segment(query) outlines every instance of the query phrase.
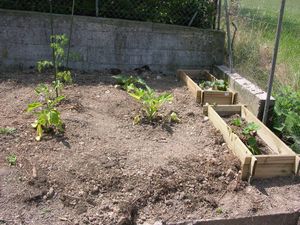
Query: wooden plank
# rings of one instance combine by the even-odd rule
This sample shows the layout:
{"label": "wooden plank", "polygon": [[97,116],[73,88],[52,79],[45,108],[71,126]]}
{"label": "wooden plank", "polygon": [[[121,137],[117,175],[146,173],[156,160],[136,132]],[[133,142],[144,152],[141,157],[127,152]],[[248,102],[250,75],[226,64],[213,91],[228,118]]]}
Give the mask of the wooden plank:
{"label": "wooden plank", "polygon": [[251,161],[249,171],[248,183],[251,183],[253,177],[255,176],[257,164],[257,160],[256,157],[252,156],[254,157],[251,157]]}
{"label": "wooden plank", "polygon": [[259,125],[261,127],[260,128],[257,132],[257,133],[267,144],[273,151],[279,154],[290,155],[294,155],[295,157],[295,153],[284,143],[268,128],[257,118],[245,107],[243,105],[241,116],[248,122],[253,122]]}
{"label": "wooden plank", "polygon": [[251,161],[252,157],[246,157],[244,161],[244,162],[241,163],[241,179],[244,180],[248,180],[248,179],[250,175],[249,170],[250,172]]}
{"label": "wooden plank", "polygon": [[296,176],[300,175],[299,173],[300,169],[300,157],[298,156],[297,155],[295,159],[295,164],[294,171],[295,175],[298,175]]}
{"label": "wooden plank", "polygon": [[204,90],[203,96],[203,100],[202,103],[205,104],[207,103],[214,104],[228,105],[232,104],[232,99],[233,93],[226,91],[216,91],[218,90],[206,91]]}
{"label": "wooden plank", "polygon": [[282,164],[286,163],[287,164],[291,164],[295,163],[295,157],[297,156],[293,156],[275,155],[256,155],[257,160],[258,164],[270,164],[268,165],[275,164]]}
{"label": "wooden plank", "polygon": [[202,89],[188,76],[187,75],[183,70],[178,70],[177,72],[177,76],[186,84],[188,88],[192,93],[195,98],[197,103],[201,103],[202,97]]}
{"label": "wooden plank", "polygon": [[[221,116],[229,116],[233,115],[238,114],[240,115],[241,111],[241,106],[243,105],[212,105],[214,106],[210,106]],[[210,104],[205,104],[207,105],[203,106],[203,111],[204,115],[207,115],[208,109],[208,105]]]}
{"label": "wooden plank", "polygon": [[282,164],[257,164],[256,168],[255,177],[256,178],[268,178],[280,176],[289,176],[294,174],[294,163],[288,164],[284,163]]}

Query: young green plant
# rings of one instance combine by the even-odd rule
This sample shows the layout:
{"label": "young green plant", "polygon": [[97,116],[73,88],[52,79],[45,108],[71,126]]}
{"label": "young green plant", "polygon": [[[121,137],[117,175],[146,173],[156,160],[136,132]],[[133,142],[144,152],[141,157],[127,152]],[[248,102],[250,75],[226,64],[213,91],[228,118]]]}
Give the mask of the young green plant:
{"label": "young green plant", "polygon": [[15,166],[17,161],[17,158],[15,154],[11,154],[7,156],[6,159],[9,165],[11,166]]}
{"label": "young green plant", "polygon": [[[143,111],[145,112],[146,118],[148,122],[153,122],[157,117],[158,110],[159,110],[164,103],[169,102],[173,100],[173,98],[172,94],[166,93],[158,94],[152,89],[148,86],[146,84],[146,89],[139,88],[134,85],[135,84],[130,84],[128,87],[128,94],[137,100],[141,103],[143,107]],[[139,117],[137,117],[134,121],[139,122]]]}
{"label": "young green plant", "polygon": [[40,141],[43,135],[43,133],[48,132],[51,130],[57,130],[60,132],[64,132],[63,123],[61,119],[60,113],[56,107],[64,98],[64,96],[54,97],[54,93],[56,89],[55,84],[51,87],[44,84],[39,84],[35,91],[39,98],[39,101],[34,102],[29,104],[27,108],[27,112],[33,113],[36,117],[35,122],[31,126],[36,129],[37,133],[36,140]]}
{"label": "young green plant", "polygon": [[[66,58],[65,53],[65,48],[69,41],[65,34],[61,35],[54,35],[50,36],[51,43],[50,46],[52,48],[53,52],[53,60],[51,61],[44,60],[37,62],[37,70],[40,72],[48,68],[54,67],[54,82],[58,82],[65,83],[69,84],[72,83],[72,76],[70,71],[68,70],[60,70],[64,67]],[[60,90],[56,89],[55,89],[56,95],[57,98]]]}
{"label": "young green plant", "polygon": [[143,80],[139,77],[130,76],[124,75],[117,75],[112,77],[115,79],[116,79],[117,84],[120,85],[121,85],[122,89],[129,91],[129,86],[132,84],[137,85],[135,86],[141,85],[139,86],[145,87],[146,85],[145,81]]}
{"label": "young green plant", "polygon": [[251,152],[255,155],[257,155],[261,154],[260,150],[257,145],[256,137],[255,137],[257,133],[258,129],[260,129],[259,125],[258,125],[253,122],[249,123],[248,123],[246,127],[242,130],[243,136],[244,134],[247,140],[247,146]]}

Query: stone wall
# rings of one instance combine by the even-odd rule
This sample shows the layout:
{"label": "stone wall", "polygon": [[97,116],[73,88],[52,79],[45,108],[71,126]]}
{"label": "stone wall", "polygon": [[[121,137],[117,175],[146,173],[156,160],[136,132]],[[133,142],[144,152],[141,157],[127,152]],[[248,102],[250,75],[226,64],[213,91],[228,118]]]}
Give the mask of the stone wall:
{"label": "stone wall", "polygon": [[[152,70],[168,73],[175,73],[176,69],[181,68],[189,69],[203,67],[208,67],[214,64],[222,64],[224,55],[224,32],[213,30],[203,30],[189,27],[123,20],[91,17],[74,16],[74,27],[71,51],[78,53],[81,56],[71,61],[71,67],[84,70],[99,70],[110,68],[130,69],[145,65],[149,65]],[[49,46],[50,26],[50,15],[42,13],[5,10],[0,10],[0,69],[5,69],[9,67],[27,68],[36,64],[36,61],[43,59],[51,59],[51,50]],[[54,15],[54,33],[59,34],[64,33],[69,35],[70,16],[62,15]]]}

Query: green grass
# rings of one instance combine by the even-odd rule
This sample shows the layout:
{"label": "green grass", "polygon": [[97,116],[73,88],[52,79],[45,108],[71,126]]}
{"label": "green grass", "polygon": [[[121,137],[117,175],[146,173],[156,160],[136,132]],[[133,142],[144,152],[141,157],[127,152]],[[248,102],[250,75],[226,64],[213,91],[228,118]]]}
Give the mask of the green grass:
{"label": "green grass", "polygon": [[[281,0],[271,0],[240,0],[240,10],[238,16],[238,33],[235,44],[235,57],[236,67],[240,72],[249,77],[253,81],[258,84],[263,88],[265,88],[270,68],[265,64],[270,64],[270,62],[274,45],[277,23]],[[296,89],[300,88],[300,5],[299,0],[288,0],[286,3],[286,8],[284,17],[283,26],[278,59],[278,66],[276,71],[275,88],[275,92],[281,85],[291,85]]]}
{"label": "green grass", "polygon": [[12,134],[17,130],[14,128],[6,127],[4,128],[0,127],[0,134],[1,134],[5,135]]}

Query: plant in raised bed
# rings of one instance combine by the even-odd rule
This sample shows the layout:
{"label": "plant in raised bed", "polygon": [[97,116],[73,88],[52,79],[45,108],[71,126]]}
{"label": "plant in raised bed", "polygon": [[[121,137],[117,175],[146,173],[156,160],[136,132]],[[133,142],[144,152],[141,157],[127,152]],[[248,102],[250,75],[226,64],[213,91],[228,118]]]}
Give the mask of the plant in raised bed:
{"label": "plant in raised bed", "polygon": [[129,76],[123,75],[117,75],[112,77],[115,78],[118,85],[121,85],[122,89],[126,90],[127,92],[129,89],[131,84],[143,86],[147,86],[146,85],[145,81],[140,78],[140,77]]}
{"label": "plant in raised bed", "polygon": [[55,90],[57,90],[54,83],[52,87],[44,84],[40,84],[35,90],[36,94],[39,96],[39,100],[36,102],[30,103],[27,108],[27,112],[31,112],[37,117],[35,121],[31,126],[36,129],[37,133],[36,140],[40,141],[44,132],[48,133],[52,131],[64,132],[63,123],[60,116],[60,112],[56,108],[59,103],[64,99],[64,96],[60,96],[56,97],[55,94]]}
{"label": "plant in raised bed", "polygon": [[207,90],[212,89],[210,90],[214,90],[227,91],[228,87],[228,83],[226,81],[222,80],[216,80],[214,81],[201,81],[199,85],[202,89]]}
{"label": "plant in raised bed", "polygon": [[[164,103],[172,101],[173,97],[172,94],[166,93],[158,94],[152,89],[148,86],[146,84],[145,89],[136,87],[133,83],[128,86],[128,94],[137,100],[141,103],[143,107],[143,111],[145,116],[141,115],[136,116],[134,120],[135,123],[140,123],[143,117],[145,118],[147,122],[153,122],[158,119],[159,119],[158,115],[158,111]],[[173,113],[173,117],[175,118],[175,116]]]}
{"label": "plant in raised bed", "polygon": [[238,118],[234,118],[230,121],[230,125],[231,123],[233,129],[232,129],[234,133],[238,135],[240,138],[246,145],[251,152],[252,154],[257,155],[261,154],[261,152],[258,146],[256,138],[257,132],[257,131],[260,127],[256,124],[252,122],[251,123],[247,123],[244,121],[239,117]]}

